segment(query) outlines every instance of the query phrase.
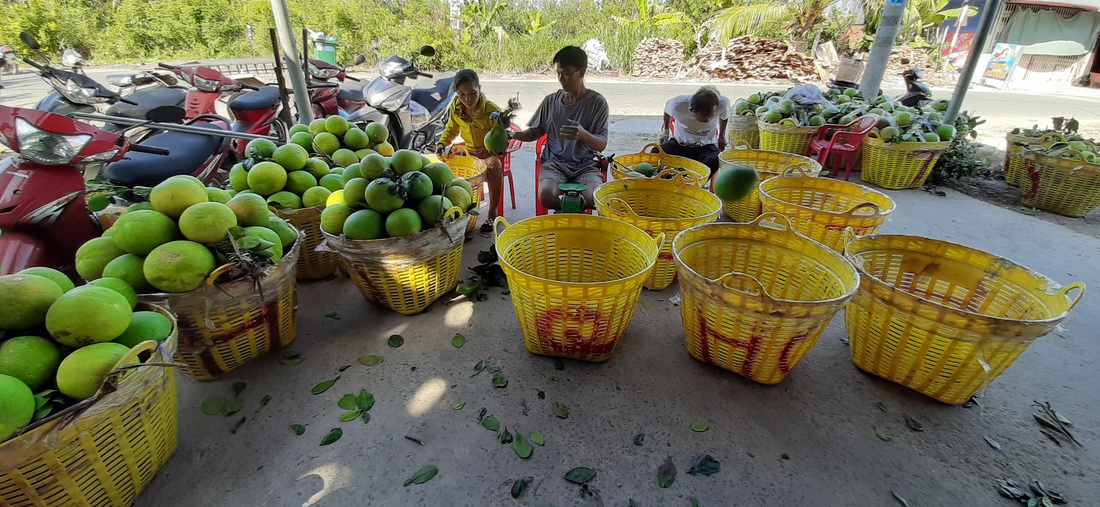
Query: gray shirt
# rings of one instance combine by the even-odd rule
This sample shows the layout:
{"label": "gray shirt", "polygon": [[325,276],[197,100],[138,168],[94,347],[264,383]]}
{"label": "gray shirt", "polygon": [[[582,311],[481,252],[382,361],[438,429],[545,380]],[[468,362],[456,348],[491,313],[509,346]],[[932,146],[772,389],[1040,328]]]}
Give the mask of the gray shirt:
{"label": "gray shirt", "polygon": [[606,139],[608,134],[609,116],[607,102],[601,94],[589,89],[580,100],[570,104],[564,104],[565,93],[561,90],[546,96],[541,103],[529,123],[529,127],[548,137],[542,157],[543,162],[554,161],[575,169],[586,169],[599,167],[595,158],[596,152],[580,141],[567,140],[559,138],[559,130],[570,119],[577,120],[583,128],[593,135]]}

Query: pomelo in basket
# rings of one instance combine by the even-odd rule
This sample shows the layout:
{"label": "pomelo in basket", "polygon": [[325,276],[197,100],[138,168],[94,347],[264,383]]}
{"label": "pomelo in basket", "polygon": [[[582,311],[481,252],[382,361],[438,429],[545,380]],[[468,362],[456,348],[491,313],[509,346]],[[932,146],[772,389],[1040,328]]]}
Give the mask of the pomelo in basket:
{"label": "pomelo in basket", "polygon": [[154,210],[173,218],[178,218],[186,208],[194,204],[208,201],[205,186],[196,178],[188,176],[173,176],[153,187],[149,195],[149,200]]}
{"label": "pomelo in basket", "polygon": [[341,189],[335,190],[328,197],[325,202],[326,207],[336,204],[346,205],[344,198],[344,192],[342,188]]}
{"label": "pomelo in basket", "polygon": [[341,190],[343,187],[343,182],[342,175],[334,174],[326,174],[317,181],[319,185],[331,191]]}
{"label": "pomelo in basket", "polygon": [[262,197],[256,194],[239,193],[230,200],[226,205],[233,211],[237,218],[238,224],[242,226],[261,225],[266,224],[268,215],[268,206],[266,200]]}
{"label": "pomelo in basket", "polygon": [[433,195],[421,200],[416,209],[422,220],[422,225],[430,227],[437,223],[442,213],[451,208],[453,204],[447,197],[439,195]]}
{"label": "pomelo in basket", "polygon": [[321,132],[323,133],[316,134],[313,139],[313,144],[316,150],[328,155],[331,155],[341,148],[340,140],[333,134],[326,132]]}
{"label": "pomelo in basket", "polygon": [[103,277],[119,278],[127,282],[138,293],[144,293],[151,292],[153,288],[145,277],[144,272],[144,265],[145,257],[132,254],[125,254],[111,261],[103,270]]}
{"label": "pomelo in basket", "polygon": [[308,126],[308,131],[311,135],[315,136],[321,133],[326,133],[326,125],[325,118],[317,118],[310,122]]}
{"label": "pomelo in basket", "polygon": [[30,423],[33,417],[36,405],[33,393],[23,382],[12,376],[0,374],[0,442],[7,440],[20,429]]}
{"label": "pomelo in basket", "polygon": [[233,210],[225,204],[214,202],[207,202],[194,205],[185,210],[179,220],[179,227],[184,237],[194,242],[210,244],[220,242],[227,239],[229,228],[237,226],[238,220]]}
{"label": "pomelo in basket", "polygon": [[229,173],[229,180],[230,188],[236,191],[248,190],[249,188],[247,180],[248,172],[240,162],[232,167]]}
{"label": "pomelo in basket", "polygon": [[75,258],[76,271],[84,280],[93,280],[102,276],[103,268],[112,260],[126,253],[126,252],[117,246],[112,238],[108,237],[92,238],[83,244],[76,253]]}
{"label": "pomelo in basket", "polygon": [[313,150],[312,141],[312,135],[305,131],[306,132],[299,131],[299,132],[292,134],[288,141],[291,143],[297,145],[308,151]]}
{"label": "pomelo in basket", "polygon": [[[346,167],[340,175],[345,184],[349,181],[356,178],[362,178],[366,177],[362,170],[362,164],[357,162]],[[374,179],[372,176],[367,179]]]}
{"label": "pomelo in basket", "polygon": [[91,281],[86,285],[106,288],[114,291],[125,297],[130,304],[131,309],[135,308],[138,301],[136,291],[126,281],[119,278],[100,278]]}
{"label": "pomelo in basket", "polygon": [[469,181],[464,178],[456,177],[451,181],[451,185],[460,187],[464,189],[472,196],[474,195],[474,190]]}
{"label": "pomelo in basket", "polygon": [[211,187],[206,187],[207,196],[209,202],[215,202],[224,204],[230,200],[232,196],[224,190],[222,189]]}
{"label": "pomelo in basket", "polygon": [[386,142],[389,136],[389,132],[385,125],[375,122],[366,125],[364,131],[372,143],[377,144]]}
{"label": "pomelo in basket", "polygon": [[444,195],[456,206],[465,211],[469,209],[472,204],[472,196],[463,187],[457,186],[448,186]]}
{"label": "pomelo in basket", "polygon": [[342,203],[331,203],[322,211],[320,228],[326,233],[336,235],[340,235],[343,231],[344,224],[353,211],[350,207]]}
{"label": "pomelo in basket", "polygon": [[[385,178],[381,178],[370,182],[366,188],[364,197],[368,206],[376,211],[383,214],[392,212],[400,208],[404,205],[404,199],[399,193],[399,183],[395,181]],[[348,194],[345,193],[345,200],[348,201]],[[348,188],[345,188],[345,192],[348,192]]]}
{"label": "pomelo in basket", "polygon": [[368,149],[372,144],[367,134],[362,130],[356,127],[352,127],[347,130],[343,137],[344,144],[351,150],[357,150]]}
{"label": "pomelo in basket", "polygon": [[348,239],[357,240],[367,240],[383,238],[387,235],[385,227],[385,217],[381,214],[373,210],[360,210],[351,214],[344,223],[343,229],[343,233]]}
{"label": "pomelo in basket", "polygon": [[379,154],[385,157],[389,157],[394,155],[395,151],[394,147],[390,143],[386,142],[382,142],[374,146],[374,150]]}
{"label": "pomelo in basket", "polygon": [[18,272],[18,274],[25,274],[39,276],[49,279],[55,283],[65,292],[72,290],[75,286],[68,276],[58,270],[46,267],[30,267]]}
{"label": "pomelo in basket", "polygon": [[433,162],[423,167],[421,171],[429,176],[433,183],[433,193],[441,194],[446,186],[450,185],[455,178],[455,176],[449,166],[441,162]]}
{"label": "pomelo in basket", "polygon": [[149,340],[160,342],[167,338],[171,334],[172,324],[170,320],[160,313],[149,311],[133,312],[131,324],[114,342],[131,348],[142,342]]}
{"label": "pomelo in basket", "polygon": [[162,291],[172,293],[188,292],[199,288],[216,266],[215,257],[205,245],[191,241],[174,241],[162,245],[149,254],[144,263],[143,271],[146,278],[152,286]]}
{"label": "pomelo in basket", "polygon": [[297,209],[302,208],[302,202],[300,196],[292,192],[283,190],[268,197],[267,202],[276,208],[291,209]]}
{"label": "pomelo in basket", "polygon": [[287,191],[292,192],[300,196],[308,189],[312,187],[317,186],[318,182],[316,177],[307,171],[295,171],[288,174],[288,180],[285,189]]}
{"label": "pomelo in basket", "polygon": [[388,166],[383,156],[376,153],[365,156],[360,162],[362,176],[369,179],[375,179],[381,177]]}
{"label": "pomelo in basket", "polygon": [[[162,212],[150,210],[128,212],[121,216],[113,227],[112,237],[116,245],[126,252],[137,255],[146,255],[160,245],[179,238],[181,233],[175,220]],[[204,200],[206,190],[202,190]]]}
{"label": "pomelo in basket", "polygon": [[268,139],[253,139],[246,145],[245,152],[245,156],[258,160],[268,159],[272,157],[278,146],[272,141]]}
{"label": "pomelo in basket", "polygon": [[58,343],[71,347],[81,347],[96,343],[111,341],[118,337],[130,324],[132,311],[129,301],[121,294],[108,288],[93,286],[83,286],[63,295],[51,306],[46,317],[46,327],[50,334]]}
{"label": "pomelo in basket", "polygon": [[345,148],[341,148],[332,153],[332,159],[335,164],[341,166],[346,167],[359,162],[359,157],[351,150]]}
{"label": "pomelo in basket", "polygon": [[397,151],[391,156],[390,165],[399,176],[415,171],[419,171],[424,165],[420,154],[411,150],[403,149]]}
{"label": "pomelo in basket", "polygon": [[347,120],[340,116],[330,116],[325,118],[325,129],[327,132],[339,137],[343,137],[349,129],[349,124]]}
{"label": "pomelo in basket", "polygon": [[303,206],[308,207],[323,206],[333,191],[323,186],[315,186],[306,190],[302,195]]}
{"label": "pomelo in basket", "polygon": [[270,195],[282,190],[285,186],[288,178],[286,169],[278,163],[272,162],[260,162],[252,167],[248,174],[247,179],[249,188],[258,194],[265,196]]}
{"label": "pomelo in basket", "polygon": [[294,143],[290,143],[279,147],[275,150],[271,160],[283,167],[287,171],[294,171],[299,170],[305,167],[309,156],[308,150],[304,147]]}
{"label": "pomelo in basket", "polygon": [[415,171],[401,175],[401,183],[407,187],[407,200],[411,202],[417,202],[433,194],[433,182],[427,175],[419,171]]}
{"label": "pomelo in basket", "polygon": [[61,288],[54,282],[41,276],[18,274],[0,276],[0,330],[19,330],[31,328],[42,324],[52,304],[63,295]]}
{"label": "pomelo in basket", "polygon": [[404,236],[418,232],[422,230],[422,223],[420,215],[414,210],[407,208],[401,208],[389,214],[386,218],[385,227],[387,234],[391,237],[399,237]]}
{"label": "pomelo in basket", "polygon": [[304,170],[308,172],[316,178],[320,178],[330,173],[330,169],[328,163],[322,159],[314,157],[307,160]]}
{"label": "pomelo in basket", "polygon": [[271,248],[274,254],[271,258],[274,263],[282,258],[283,254],[282,240],[279,235],[268,227],[256,226],[244,228],[245,234],[251,236],[265,240],[273,244]]}
{"label": "pomelo in basket", "polygon": [[758,182],[758,176],[755,168],[739,165],[732,165],[721,168],[715,176],[713,186],[715,195],[724,201],[737,201],[743,199],[752,193]]}
{"label": "pomelo in basket", "polygon": [[273,231],[280,238],[279,242],[284,249],[288,249],[294,242],[297,238],[297,234],[293,228],[289,225],[287,221],[276,216],[271,216],[268,221],[267,228]]}
{"label": "pomelo in basket", "polygon": [[0,375],[6,375],[17,378],[25,384],[33,391],[38,392],[53,378],[62,359],[60,349],[51,340],[36,336],[16,336],[0,342]]}
{"label": "pomelo in basket", "polygon": [[[99,343],[80,348],[70,354],[61,362],[56,375],[57,388],[66,396],[79,401],[92,397],[100,388],[118,362],[129,352],[130,348],[118,343]],[[137,363],[136,358],[131,363]]]}
{"label": "pomelo in basket", "polygon": [[371,182],[364,178],[354,178],[346,182],[343,191],[343,195],[344,203],[352,207],[362,207],[365,203],[365,193]]}

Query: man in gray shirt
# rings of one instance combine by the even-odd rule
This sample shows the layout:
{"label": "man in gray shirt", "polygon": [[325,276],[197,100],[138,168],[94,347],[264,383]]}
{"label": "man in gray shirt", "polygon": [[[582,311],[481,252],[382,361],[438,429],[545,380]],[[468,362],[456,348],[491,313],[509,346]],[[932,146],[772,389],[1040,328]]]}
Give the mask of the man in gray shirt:
{"label": "man in gray shirt", "polygon": [[587,68],[587,54],[579,47],[567,46],[555,54],[553,62],[562,89],[545,97],[537,109],[526,130],[512,134],[513,138],[525,142],[534,142],[543,135],[547,135],[547,142],[542,155],[542,164],[537,197],[547,209],[561,210],[558,184],[568,182],[583,183],[588,188],[583,193],[586,209],[593,206],[593,191],[603,180],[596,154],[606,148],[609,122],[608,105],[603,96],[585,87],[583,79]]}

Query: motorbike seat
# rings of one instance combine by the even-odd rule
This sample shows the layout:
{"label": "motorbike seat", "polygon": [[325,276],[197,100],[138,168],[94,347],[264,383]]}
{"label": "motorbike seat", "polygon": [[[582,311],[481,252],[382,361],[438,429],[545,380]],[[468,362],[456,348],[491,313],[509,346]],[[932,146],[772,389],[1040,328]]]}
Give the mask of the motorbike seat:
{"label": "motorbike seat", "polygon": [[179,90],[163,88],[138,91],[124,98],[137,103],[137,105],[128,104],[123,102],[117,102],[106,110],[106,114],[110,116],[116,116],[134,119],[145,119],[147,112],[158,107],[167,106],[182,106],[185,99],[185,94]]}
{"label": "motorbike seat", "polygon": [[280,100],[279,88],[275,87],[263,87],[258,90],[246,93],[241,95],[229,102],[228,106],[232,109],[237,110],[246,111],[268,109],[274,108]]}
{"label": "motorbike seat", "polygon": [[453,73],[447,73],[443,75],[436,75],[437,80],[432,86],[423,88],[413,88],[410,98],[423,106],[430,112],[435,112],[439,107],[451,94],[454,90],[454,84]]}
{"label": "motorbike seat", "polygon": [[[166,156],[129,151],[124,159],[108,164],[104,169],[102,177],[113,184],[130,187],[137,186],[153,186],[172,176],[192,174],[217,151],[223,149],[226,139],[222,137],[176,132],[164,132],[151,136],[140,144],[168,149],[170,154]],[[224,130],[215,123],[195,123],[194,127],[216,130]]]}
{"label": "motorbike seat", "polygon": [[362,90],[353,90],[349,89],[341,88],[338,93],[337,97],[342,100],[359,101],[364,101]]}

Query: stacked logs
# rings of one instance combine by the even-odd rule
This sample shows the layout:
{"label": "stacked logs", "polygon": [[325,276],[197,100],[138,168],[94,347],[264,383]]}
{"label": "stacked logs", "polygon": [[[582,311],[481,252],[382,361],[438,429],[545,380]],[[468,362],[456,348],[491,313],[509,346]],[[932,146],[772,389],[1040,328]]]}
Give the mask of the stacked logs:
{"label": "stacked logs", "polygon": [[730,40],[723,54],[723,48],[714,40],[696,54],[688,67],[688,76],[701,77],[740,80],[775,80],[802,79],[815,74],[813,59],[795,51],[786,40],[745,36]]}
{"label": "stacked logs", "polygon": [[679,40],[648,38],[638,44],[634,52],[632,60],[633,76],[652,77],[673,77],[680,71],[683,61],[683,55],[684,45]]}

